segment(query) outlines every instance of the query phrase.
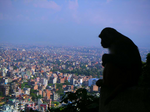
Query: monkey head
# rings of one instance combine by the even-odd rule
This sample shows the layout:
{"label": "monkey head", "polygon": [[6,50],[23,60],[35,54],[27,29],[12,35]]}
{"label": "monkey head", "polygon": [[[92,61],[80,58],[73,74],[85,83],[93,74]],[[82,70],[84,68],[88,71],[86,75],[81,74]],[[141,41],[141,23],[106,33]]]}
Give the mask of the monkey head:
{"label": "monkey head", "polygon": [[111,44],[116,40],[114,39],[118,36],[116,36],[117,31],[114,29],[109,27],[105,27],[107,28],[104,28],[101,32],[99,36],[100,39],[101,37],[101,44],[103,48],[110,48]]}

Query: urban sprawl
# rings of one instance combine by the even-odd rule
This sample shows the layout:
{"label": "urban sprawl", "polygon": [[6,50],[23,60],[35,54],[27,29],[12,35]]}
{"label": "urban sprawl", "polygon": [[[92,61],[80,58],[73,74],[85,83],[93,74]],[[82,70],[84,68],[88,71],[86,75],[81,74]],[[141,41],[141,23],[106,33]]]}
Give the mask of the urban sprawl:
{"label": "urban sprawl", "polygon": [[[95,84],[98,79],[103,78],[102,76],[103,68],[101,58],[103,54],[108,52],[108,51],[99,47],[73,47],[43,46],[39,46],[19,45],[1,44],[0,47],[0,112],[10,111],[13,112],[17,112],[33,109],[31,110],[46,111],[49,106],[49,108],[61,106],[66,104],[58,103],[61,101],[61,97],[67,92],[75,92],[79,88],[86,88],[89,93],[98,95],[99,89]],[[150,51],[146,49],[140,49],[140,53],[143,61],[145,61],[146,54]]]}

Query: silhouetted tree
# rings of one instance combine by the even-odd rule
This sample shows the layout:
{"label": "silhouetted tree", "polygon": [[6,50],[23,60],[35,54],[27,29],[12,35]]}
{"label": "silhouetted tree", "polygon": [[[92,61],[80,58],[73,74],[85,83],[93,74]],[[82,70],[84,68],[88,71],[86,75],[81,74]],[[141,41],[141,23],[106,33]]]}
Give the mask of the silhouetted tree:
{"label": "silhouetted tree", "polygon": [[94,112],[98,112],[99,100],[99,98],[95,96],[87,94],[87,90],[83,88],[79,88],[75,93],[71,92],[67,92],[62,98],[61,104],[62,102],[66,103],[66,106],[62,106],[58,108],[54,108],[56,109],[53,108],[49,110],[52,112],[89,112],[93,111]]}
{"label": "silhouetted tree", "polygon": [[146,59],[147,59],[145,63],[143,61],[142,71],[143,69],[142,74],[142,75],[140,79],[140,86],[149,87],[150,87],[150,53],[148,53]]}

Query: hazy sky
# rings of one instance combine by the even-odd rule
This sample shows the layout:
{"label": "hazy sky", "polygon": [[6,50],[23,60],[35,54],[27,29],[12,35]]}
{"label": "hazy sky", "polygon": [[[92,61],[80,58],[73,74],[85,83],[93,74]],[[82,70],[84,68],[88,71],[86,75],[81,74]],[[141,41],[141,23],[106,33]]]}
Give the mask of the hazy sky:
{"label": "hazy sky", "polygon": [[100,40],[98,36],[101,30],[106,27],[112,27],[118,30],[118,31],[132,39],[139,47],[150,47],[150,0],[0,0],[0,43],[13,43],[34,44],[57,45],[63,45],[70,46],[68,45],[91,46],[100,46]]}

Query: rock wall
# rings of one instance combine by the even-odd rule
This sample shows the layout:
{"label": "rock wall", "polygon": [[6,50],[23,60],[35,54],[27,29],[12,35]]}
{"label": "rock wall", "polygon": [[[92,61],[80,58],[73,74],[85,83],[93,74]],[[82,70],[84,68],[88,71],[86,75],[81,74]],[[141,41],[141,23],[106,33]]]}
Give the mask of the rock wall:
{"label": "rock wall", "polygon": [[148,88],[136,87],[132,87],[125,90],[121,92],[112,100],[106,105],[104,107],[104,102],[108,96],[109,96],[112,91],[113,90],[109,90],[111,89],[105,87],[101,87],[100,96],[100,101],[99,112],[150,112],[150,89]]}

